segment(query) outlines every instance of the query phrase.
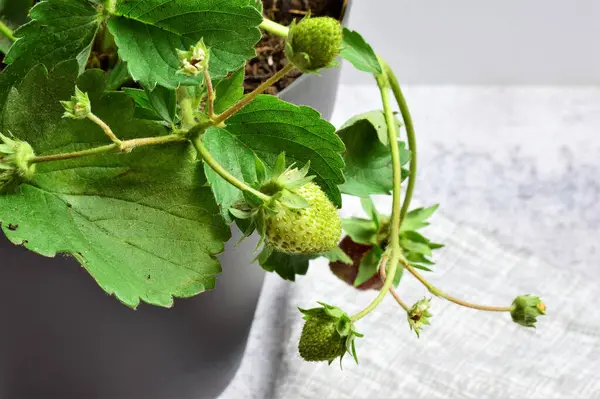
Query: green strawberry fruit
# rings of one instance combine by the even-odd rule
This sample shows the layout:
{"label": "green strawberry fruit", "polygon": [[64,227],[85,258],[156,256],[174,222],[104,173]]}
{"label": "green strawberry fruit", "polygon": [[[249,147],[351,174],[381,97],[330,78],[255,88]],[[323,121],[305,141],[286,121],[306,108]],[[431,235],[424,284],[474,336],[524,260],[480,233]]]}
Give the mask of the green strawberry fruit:
{"label": "green strawberry fruit", "polygon": [[319,69],[333,66],[335,59],[339,54],[341,50],[343,37],[343,31],[340,22],[335,19],[328,17],[318,17],[314,18],[306,17],[298,23],[291,26],[286,47],[286,56],[296,67],[305,72],[313,72]]}
{"label": "green strawberry fruit", "polygon": [[346,341],[346,337],[341,337],[337,330],[337,319],[325,314],[311,317],[305,322],[299,344],[299,352],[302,358],[307,361],[332,361],[339,357],[343,356],[347,352]]}
{"label": "green strawberry fruit", "polygon": [[302,196],[310,205],[301,209],[292,209],[283,205],[276,214],[266,218],[266,242],[280,252],[292,254],[313,254],[325,252],[336,246],[341,235],[341,220],[334,205],[330,202],[325,193],[314,183],[310,182],[295,190],[295,194]]}
{"label": "green strawberry fruit", "polygon": [[[346,236],[339,245],[340,249],[350,257],[353,263],[352,265],[344,263],[339,261],[335,262],[330,262],[329,266],[334,275],[350,285],[354,285],[358,272],[360,264],[363,259],[373,247],[372,245],[359,244],[353,241],[351,237]],[[383,284],[377,272],[373,277],[356,287],[358,290],[370,290],[368,289],[380,290]]]}

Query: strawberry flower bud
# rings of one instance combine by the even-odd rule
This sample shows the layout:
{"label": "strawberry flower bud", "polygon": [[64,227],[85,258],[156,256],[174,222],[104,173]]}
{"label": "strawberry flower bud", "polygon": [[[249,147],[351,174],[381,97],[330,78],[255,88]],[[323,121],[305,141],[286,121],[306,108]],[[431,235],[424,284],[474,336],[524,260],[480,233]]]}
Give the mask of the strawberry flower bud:
{"label": "strawberry flower bud", "polygon": [[61,101],[61,103],[65,109],[65,113],[63,114],[63,118],[80,119],[86,119],[91,113],[91,103],[89,97],[87,93],[83,92],[77,87],[75,89],[75,95],[72,96],[70,101]]}
{"label": "strawberry flower bud", "polygon": [[430,306],[430,299],[425,298],[415,303],[408,311],[407,315],[410,328],[415,331],[418,337],[420,336],[420,332],[425,325],[430,325],[429,319],[433,315],[429,312]]}
{"label": "strawberry flower bud", "polygon": [[178,73],[194,77],[200,75],[208,68],[209,58],[209,51],[201,38],[200,41],[195,45],[190,47],[189,51],[176,50],[180,61],[180,68]]}
{"label": "strawberry flower bud", "polygon": [[327,17],[315,17],[317,18],[306,17],[298,23],[293,23],[290,28],[285,51],[286,56],[291,63],[303,72],[313,73],[320,69],[335,66],[335,59],[340,53],[342,45],[343,33],[340,22],[333,18]]}
{"label": "strawberry flower bud", "polygon": [[537,321],[537,317],[546,314],[546,307],[539,297],[528,295],[517,296],[513,302],[511,309],[511,316],[514,322],[523,326],[535,328],[535,324]]}
{"label": "strawberry flower bud", "polygon": [[32,178],[35,172],[35,165],[30,165],[29,161],[36,156],[31,146],[26,142],[18,140],[14,140],[0,133],[0,194],[4,194],[15,191],[18,186],[23,182]]}

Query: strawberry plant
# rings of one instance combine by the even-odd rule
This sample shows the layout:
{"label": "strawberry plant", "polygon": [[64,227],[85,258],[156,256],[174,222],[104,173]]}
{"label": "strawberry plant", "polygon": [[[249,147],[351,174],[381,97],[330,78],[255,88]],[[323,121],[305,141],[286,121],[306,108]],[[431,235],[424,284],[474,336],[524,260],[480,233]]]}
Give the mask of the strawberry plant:
{"label": "strawberry plant", "polygon": [[[531,328],[546,307],[536,296],[519,296],[510,306],[496,307],[478,305],[450,296],[428,282],[419,271],[432,271],[434,251],[442,247],[421,234],[437,207],[410,209],[417,176],[416,134],[408,107],[395,74],[358,32],[342,28],[338,20],[309,16],[287,27],[263,18],[261,3],[254,0],[211,1],[207,0],[43,0],[31,6],[31,1],[5,1],[20,19],[0,24],[0,50],[6,53],[0,83],[0,224],[7,239],[45,257],[68,254],[79,262],[103,290],[133,309],[142,302],[163,307],[173,307],[175,298],[191,297],[213,288],[221,268],[216,256],[223,251],[234,223],[247,235],[258,234],[261,238],[255,261],[268,271],[274,271],[290,281],[307,270],[311,258],[328,257],[333,272],[354,287],[378,289],[375,300],[358,313],[350,316],[335,306],[326,305],[303,311],[306,321],[299,347],[301,356],[310,361],[333,361],[348,352],[356,359],[355,340],[359,323],[391,293],[417,335],[431,322],[430,298],[407,306],[396,289],[406,272],[420,281],[432,296],[470,308],[510,314],[515,322]],[[308,74],[336,66],[340,56],[362,71],[373,75],[381,93],[382,109],[355,116],[338,131],[314,109],[291,104],[262,92],[296,69]],[[243,95],[244,66],[255,54],[255,46],[261,36],[261,29],[286,38],[287,65],[255,90]],[[342,204],[342,194],[361,197],[368,218],[341,220],[336,211]],[[394,205],[389,213],[379,214],[370,199],[371,195],[392,195]],[[13,31],[9,26],[19,26],[28,10],[30,21]],[[99,46],[105,53],[101,57],[91,50]],[[395,114],[392,102],[397,102],[401,120]]]}

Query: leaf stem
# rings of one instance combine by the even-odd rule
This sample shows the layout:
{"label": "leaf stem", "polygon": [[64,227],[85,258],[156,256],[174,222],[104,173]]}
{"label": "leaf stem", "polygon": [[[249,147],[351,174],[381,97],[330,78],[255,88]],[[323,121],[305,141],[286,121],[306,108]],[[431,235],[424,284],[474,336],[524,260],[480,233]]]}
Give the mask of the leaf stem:
{"label": "leaf stem", "polygon": [[114,133],[110,127],[101,119],[94,114],[90,112],[87,118],[99,126],[113,143],[119,146],[121,146],[122,143]]}
{"label": "leaf stem", "polygon": [[11,29],[5,24],[1,21],[0,22],[0,33],[4,36],[9,40],[14,43],[17,39],[14,35],[13,30]]}
{"label": "leaf stem", "polygon": [[214,110],[214,104],[216,96],[210,75],[206,68],[203,73],[204,79],[206,83],[208,100],[207,99],[208,105],[208,115],[211,120],[216,118]]}
{"label": "leaf stem", "polygon": [[238,112],[242,109],[258,96],[289,73],[295,69],[294,64],[288,63],[287,65],[255,89],[255,90],[248,94],[235,104],[226,110],[221,114],[217,115],[213,120],[216,126],[220,124]]}
{"label": "leaf stem", "polygon": [[259,26],[260,28],[277,36],[283,37],[287,37],[289,33],[289,28],[273,21],[263,17],[263,22]]}
{"label": "leaf stem", "polygon": [[[390,292],[396,301],[404,310],[408,312],[409,308],[407,304],[403,301],[393,287],[390,287]],[[386,278],[385,265],[387,263],[387,259],[382,262],[382,266],[379,271],[380,273],[380,277],[383,282],[385,282]]]}
{"label": "leaf stem", "polygon": [[409,209],[416,184],[417,170],[417,147],[415,130],[411,114],[407,103],[395,74],[386,61],[380,58],[381,64],[385,72],[401,113],[406,130],[408,147],[411,153],[408,181],[400,217],[402,223]]}
{"label": "leaf stem", "polygon": [[355,322],[367,315],[378,306],[393,286],[393,282],[401,255],[401,248],[399,242],[400,219],[401,205],[401,184],[402,180],[401,171],[401,161],[398,146],[393,144],[398,142],[398,132],[394,114],[391,106],[390,89],[390,84],[384,70],[384,73],[376,78],[381,94],[388,131],[388,139],[392,156],[393,174],[393,201],[390,240],[391,255],[390,270],[385,280],[384,285],[373,302],[363,310],[350,318]]}
{"label": "leaf stem", "polygon": [[207,164],[218,174],[225,180],[242,191],[250,192],[259,198],[264,201],[269,201],[271,197],[249,186],[235,177],[219,164],[217,160],[213,157],[203,143],[201,135],[197,135],[191,139],[192,143],[206,164]]}
{"label": "leaf stem", "polygon": [[116,8],[117,0],[104,0],[105,8],[110,14],[114,14],[116,10]]}
{"label": "leaf stem", "polygon": [[133,139],[120,142],[120,145],[116,143],[80,151],[42,156],[36,156],[29,161],[30,164],[35,164],[56,161],[66,160],[108,153],[125,152],[129,152],[138,147],[154,145],[160,145],[169,143],[186,141],[185,137],[173,133],[172,135],[144,138]]}
{"label": "leaf stem", "polygon": [[401,261],[404,267],[418,280],[434,295],[445,299],[461,306],[473,309],[485,311],[496,312],[510,312],[512,309],[512,307],[500,307],[481,305],[471,303],[451,296],[445,293],[438,289],[430,283],[409,264],[405,259],[401,258]]}

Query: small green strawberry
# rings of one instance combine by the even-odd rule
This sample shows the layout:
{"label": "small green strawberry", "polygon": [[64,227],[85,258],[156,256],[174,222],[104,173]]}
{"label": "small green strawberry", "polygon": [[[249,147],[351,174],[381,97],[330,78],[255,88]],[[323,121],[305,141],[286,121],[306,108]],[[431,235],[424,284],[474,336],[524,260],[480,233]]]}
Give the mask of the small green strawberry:
{"label": "small green strawberry", "polygon": [[32,178],[35,172],[35,165],[30,164],[30,160],[35,157],[32,147],[26,142],[10,138],[0,133],[0,194],[14,192],[20,184]]}
{"label": "small green strawberry", "polygon": [[341,220],[336,209],[321,189],[314,183],[310,182],[294,190],[295,194],[305,199],[309,203],[306,208],[294,209],[284,205],[280,207],[279,212],[266,218],[266,242],[280,252],[295,254],[313,254],[327,251],[336,246],[342,233],[341,226]]}
{"label": "small green strawberry", "polygon": [[286,55],[289,61],[293,63],[297,68],[304,72],[315,72],[320,69],[330,67],[335,65],[335,60],[341,51],[343,36],[343,31],[340,22],[335,19],[328,17],[315,17],[317,18],[306,17],[298,23],[294,22],[291,26],[286,45]]}
{"label": "small green strawberry", "polygon": [[318,303],[323,306],[307,310],[299,309],[304,315],[305,323],[299,343],[299,352],[302,358],[307,361],[326,361],[330,363],[339,357],[341,361],[346,353],[350,353],[357,360],[354,344],[355,337],[362,337],[362,334],[357,333],[354,329],[354,325],[349,316],[340,309],[336,307],[322,303]]}

